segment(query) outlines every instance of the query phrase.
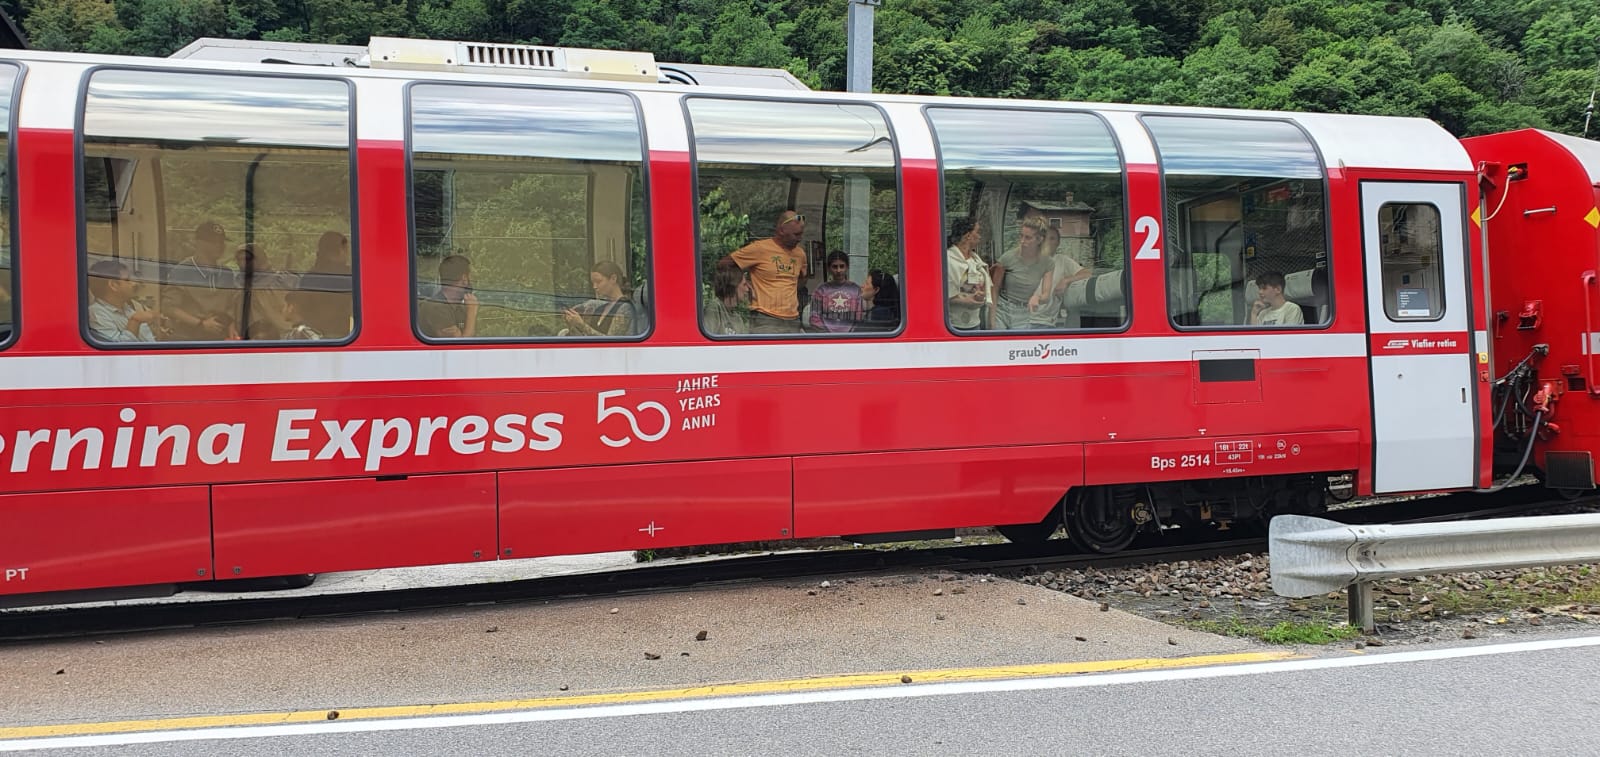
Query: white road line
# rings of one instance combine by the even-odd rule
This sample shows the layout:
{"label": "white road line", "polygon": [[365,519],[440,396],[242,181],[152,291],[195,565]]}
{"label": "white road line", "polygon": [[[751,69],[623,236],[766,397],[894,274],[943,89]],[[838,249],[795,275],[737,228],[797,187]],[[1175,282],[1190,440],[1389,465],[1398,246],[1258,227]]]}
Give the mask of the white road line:
{"label": "white road line", "polygon": [[1433,661],[1600,646],[1600,636],[1491,645],[1235,665],[1010,680],[980,681],[745,696],[469,715],[423,717],[268,726],[248,726],[0,741],[0,752],[46,749],[77,748],[223,739],[248,739],[564,721],[826,703],[1078,688],[1298,672]]}

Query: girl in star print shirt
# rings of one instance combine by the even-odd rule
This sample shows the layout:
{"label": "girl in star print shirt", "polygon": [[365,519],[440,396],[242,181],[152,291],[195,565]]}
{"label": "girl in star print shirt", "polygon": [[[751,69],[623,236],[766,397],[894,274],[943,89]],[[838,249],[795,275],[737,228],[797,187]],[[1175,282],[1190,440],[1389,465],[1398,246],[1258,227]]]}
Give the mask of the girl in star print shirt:
{"label": "girl in star print shirt", "polygon": [[849,280],[849,258],[845,253],[836,250],[828,254],[826,267],[830,279],[811,294],[809,326],[814,330],[832,332],[849,332],[863,319],[866,311],[865,300],[860,286]]}

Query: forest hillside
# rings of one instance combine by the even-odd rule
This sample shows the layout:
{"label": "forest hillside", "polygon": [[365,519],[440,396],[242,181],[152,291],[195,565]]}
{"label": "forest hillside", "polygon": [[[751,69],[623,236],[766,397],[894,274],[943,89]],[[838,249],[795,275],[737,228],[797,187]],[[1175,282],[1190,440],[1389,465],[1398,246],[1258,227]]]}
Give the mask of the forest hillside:
{"label": "forest hillside", "polygon": [[[1581,135],[1587,106],[1600,74],[1600,17],[1593,0],[969,0],[885,0],[876,17],[874,84],[877,91],[1217,106],[1425,116],[1464,136],[1532,126]],[[21,0],[4,2],[37,48],[163,56],[203,36],[360,45],[373,35],[545,44],[650,51],[661,61],[783,67],[816,89],[844,88],[846,0]]]}

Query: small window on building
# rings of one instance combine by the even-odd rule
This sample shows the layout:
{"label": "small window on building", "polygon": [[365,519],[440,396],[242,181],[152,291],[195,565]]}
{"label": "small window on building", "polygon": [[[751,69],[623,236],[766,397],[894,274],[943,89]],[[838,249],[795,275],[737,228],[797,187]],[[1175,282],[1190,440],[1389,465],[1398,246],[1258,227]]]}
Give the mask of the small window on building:
{"label": "small window on building", "polygon": [[901,323],[899,195],[896,150],[884,114],[869,105],[691,98],[687,102],[696,162],[702,330],[713,337],[756,335],[870,335],[897,332]]}
{"label": "small window on building", "polygon": [[1325,179],[1320,159],[1308,138],[1293,124],[1281,121],[1145,115],[1142,119],[1159,152],[1165,191],[1165,237],[1169,314],[1178,327],[1298,327],[1327,325],[1332,317]]}
{"label": "small window on building", "polygon": [[412,135],[411,169],[416,331],[425,339],[491,339],[506,340],[639,338],[649,331],[650,320],[644,166],[641,130],[634,100],[624,94],[501,87],[423,84],[410,88]]}
{"label": "small window on building", "polygon": [[944,188],[945,298],[948,322],[955,331],[1117,329],[1127,324],[1129,309],[1125,256],[1125,197],[1122,163],[1109,129],[1098,117],[1083,113],[930,107],[927,112],[939,149]]}
{"label": "small window on building", "polygon": [[99,345],[174,342],[233,344],[243,341],[341,341],[354,334],[354,301],[350,241],[354,212],[351,178],[350,85],[342,80],[178,73],[107,69],[92,74],[85,96],[81,176],[84,188],[83,268],[85,276],[84,320],[89,341]]}
{"label": "small window on building", "polygon": [[1441,216],[1437,207],[1430,204],[1390,203],[1379,208],[1378,217],[1382,281],[1385,313],[1391,321],[1430,321],[1442,318],[1445,311],[1443,277]]}

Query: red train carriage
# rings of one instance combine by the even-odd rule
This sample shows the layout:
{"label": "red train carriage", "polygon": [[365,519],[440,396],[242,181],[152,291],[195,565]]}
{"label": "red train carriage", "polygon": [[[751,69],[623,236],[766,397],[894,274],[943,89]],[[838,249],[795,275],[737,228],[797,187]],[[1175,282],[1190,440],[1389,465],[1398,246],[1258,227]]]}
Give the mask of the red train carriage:
{"label": "red train carriage", "polygon": [[1332,494],[1473,489],[1492,483],[1495,408],[1484,265],[1471,209],[1479,207],[1479,171],[1463,145],[1430,121],[1379,117],[846,94],[668,82],[648,55],[380,39],[366,52],[329,48],[348,65],[113,58],[17,52],[0,64],[7,128],[4,346],[0,358],[0,593],[22,594],[652,547],[997,525],[1015,539],[1043,538],[1060,523],[1082,548],[1116,551],[1145,529],[1210,526],[1320,508]]}
{"label": "red train carriage", "polygon": [[[1595,488],[1594,453],[1600,446],[1596,352],[1600,352],[1600,216],[1600,143],[1531,129],[1464,140],[1465,145],[1477,165],[1484,189],[1477,215],[1489,262],[1493,310],[1490,321],[1494,374],[1501,377],[1495,412],[1498,444],[1506,465],[1526,463],[1551,487],[1574,493]],[[1538,444],[1523,442],[1533,436]]]}

